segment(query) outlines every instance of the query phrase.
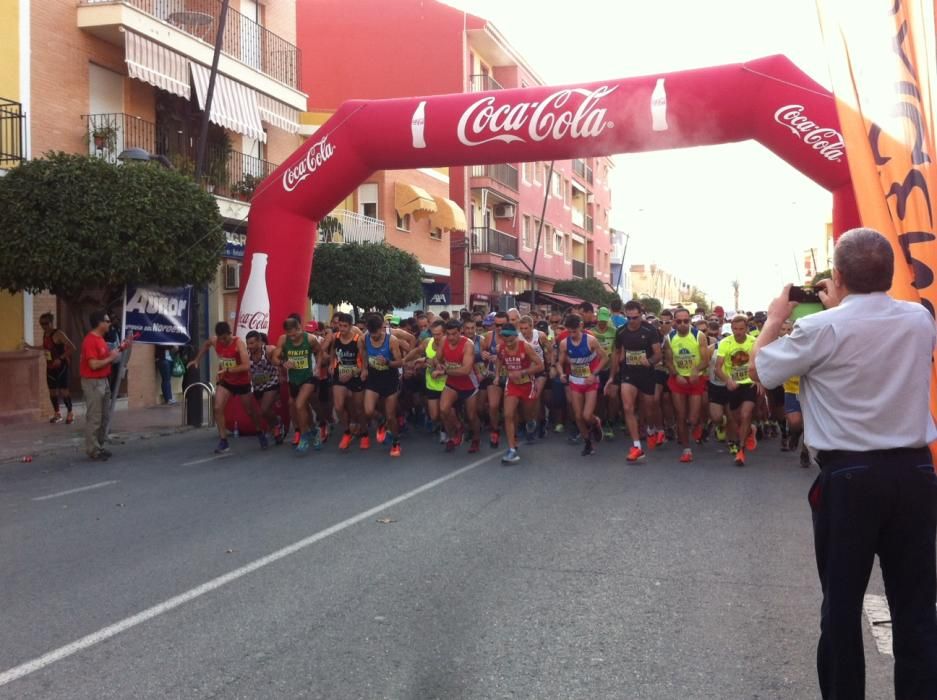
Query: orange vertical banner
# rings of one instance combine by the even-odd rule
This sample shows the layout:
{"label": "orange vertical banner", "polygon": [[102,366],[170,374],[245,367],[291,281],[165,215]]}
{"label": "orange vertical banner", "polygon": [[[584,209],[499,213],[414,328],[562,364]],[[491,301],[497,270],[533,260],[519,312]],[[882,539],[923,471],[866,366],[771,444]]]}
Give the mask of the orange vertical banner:
{"label": "orange vertical banner", "polygon": [[[891,241],[896,260],[891,296],[924,304],[934,317],[937,300],[937,230],[934,225],[937,214],[937,168],[934,133],[934,102],[937,86],[937,46],[935,42],[935,1],[929,0],[816,0],[850,171],[862,225],[878,230]],[[931,413],[937,419],[937,363],[932,370]]]}

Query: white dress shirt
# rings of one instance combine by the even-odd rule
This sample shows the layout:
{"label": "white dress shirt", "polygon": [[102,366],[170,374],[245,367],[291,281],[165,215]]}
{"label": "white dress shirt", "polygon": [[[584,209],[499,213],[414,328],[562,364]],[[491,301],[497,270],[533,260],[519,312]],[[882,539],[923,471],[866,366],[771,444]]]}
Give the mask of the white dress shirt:
{"label": "white dress shirt", "polygon": [[812,449],[864,451],[898,448],[922,447],[937,439],[937,430],[930,412],[930,390],[933,353],[937,342],[937,324],[921,304],[895,300],[882,292],[869,294],[849,294],[837,307],[798,319],[790,335],[782,337],[760,349],[755,360],[758,377],[766,389],[778,386],[793,376],[801,376],[800,399],[803,410],[806,442]]}

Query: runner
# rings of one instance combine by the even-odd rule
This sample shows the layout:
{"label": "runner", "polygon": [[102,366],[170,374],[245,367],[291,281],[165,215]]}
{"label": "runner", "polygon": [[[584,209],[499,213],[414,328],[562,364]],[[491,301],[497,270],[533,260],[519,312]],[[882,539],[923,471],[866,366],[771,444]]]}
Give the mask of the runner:
{"label": "runner", "polygon": [[433,373],[436,359],[442,351],[442,346],[445,341],[445,323],[441,320],[434,320],[430,327],[431,336],[424,340],[406,355],[403,359],[405,366],[412,363],[414,370],[423,374],[425,378],[420,383],[420,390],[426,401],[427,414],[433,426],[433,433],[438,428],[440,432],[440,443],[445,444],[449,439],[440,420],[440,399],[446,384],[445,376],[435,377]]}
{"label": "runner", "polygon": [[752,426],[752,418],[756,400],[763,397],[763,390],[760,385],[756,385],[749,376],[750,359],[755,340],[748,332],[748,319],[741,315],[736,315],[732,321],[733,335],[722,340],[719,347],[719,354],[715,368],[717,376],[726,383],[729,394],[728,405],[738,426],[738,440],[745,440],[744,446],[740,445],[734,460],[736,466],[745,466],[746,450],[751,451],[756,449],[757,443]]}
{"label": "runner", "polygon": [[670,331],[667,343],[664,348],[664,360],[670,374],[668,381],[676,416],[676,426],[679,443],[683,448],[680,461],[687,463],[693,461],[693,454],[689,444],[690,428],[696,441],[700,443],[702,436],[700,421],[700,413],[703,393],[705,393],[707,381],[704,373],[709,364],[708,343],[705,335],[690,327],[690,313],[685,309],[679,308],[674,313],[674,322],[675,330]]}
{"label": "runner", "polygon": [[[655,388],[654,407],[648,421],[659,427],[657,438],[653,443],[649,440],[648,444],[649,450],[661,446],[674,437],[673,425],[674,421],[674,411],[671,391],[668,385],[670,374],[662,358],[661,362],[655,367],[655,377],[657,385]],[[661,345],[664,357],[666,355],[669,344],[669,336],[673,328],[673,311],[666,309],[660,312],[658,323],[658,329],[661,336]]]}
{"label": "runner", "polygon": [[[564,325],[568,333],[567,337],[560,341],[557,369],[561,382],[570,387],[570,401],[578,429],[584,441],[582,455],[587,456],[596,453],[592,442],[599,442],[603,439],[602,422],[595,414],[599,384],[597,373],[606,360],[605,352],[597,339],[592,335],[584,332],[582,318],[574,313],[566,317]],[[567,376],[564,369],[568,364],[570,369]]]}
{"label": "runner", "polygon": [[726,409],[729,397],[725,382],[716,375],[715,367],[718,356],[718,349],[722,336],[720,320],[716,319],[709,322],[707,332],[710,343],[709,383],[707,391],[709,408],[709,419],[718,442],[729,441],[729,452],[734,455],[737,450],[734,441],[737,435],[737,430],[732,413]]}
{"label": "runner", "polygon": [[[643,321],[642,308],[638,301],[629,301],[623,306],[627,324],[619,329],[615,337],[613,366],[618,377],[620,398],[624,411],[626,424],[633,443],[627,457],[628,463],[645,460],[645,452],[642,448],[638,421],[635,411],[635,405],[640,394],[640,408],[645,417],[653,413],[653,401],[656,385],[653,367],[662,357],[661,343],[658,331]],[[657,442],[658,427],[650,424],[647,427],[649,448],[652,441]]]}
{"label": "runner", "polygon": [[398,457],[402,454],[399,442],[399,431],[393,433],[387,429],[388,422],[393,428],[396,413],[400,381],[399,369],[403,364],[400,343],[398,339],[385,331],[383,318],[378,313],[367,316],[366,325],[369,333],[359,339],[359,354],[367,359],[367,364],[362,368],[361,377],[365,385],[364,409],[366,421],[360,442],[360,449],[370,448],[369,429],[370,423],[374,420],[379,402],[384,401],[384,411],[376,431],[376,438],[379,444],[385,444],[389,433],[391,438],[390,457]]}
{"label": "runner", "polygon": [[64,422],[69,425],[74,421],[73,409],[69,386],[70,374],[70,358],[77,348],[62,330],[54,327],[54,317],[52,313],[45,313],[40,316],[39,322],[43,332],[43,342],[41,346],[35,346],[22,342],[25,349],[44,351],[46,363],[46,377],[49,394],[54,413],[49,422],[55,424],[63,422],[60,410],[60,401],[65,405],[67,413]]}
{"label": "runner", "polygon": [[313,432],[310,404],[317,396],[319,389],[319,381],[317,377],[317,367],[322,364],[322,350],[319,342],[314,336],[302,329],[301,322],[292,316],[283,323],[284,334],[278,339],[277,346],[273,354],[273,360],[287,370],[289,392],[296,424],[301,437],[295,447],[296,453],[305,454],[311,445],[317,450],[321,448],[321,437],[318,430]]}
{"label": "runner", "polygon": [[[285,436],[285,431],[280,418],[275,412],[274,407],[280,393],[279,371],[271,358],[276,346],[271,346],[266,343],[266,336],[253,330],[246,335],[246,345],[249,357],[251,385],[254,397],[259,405],[261,417],[266,423],[267,428],[271,431],[276,444],[281,444]],[[261,442],[261,447],[265,449],[267,441],[265,434],[261,433],[265,437]]]}
{"label": "runner", "polygon": [[[503,341],[498,351],[496,365],[499,376],[503,368],[507,378],[504,402],[505,429],[508,448],[501,460],[504,464],[513,464],[519,461],[517,441],[517,410],[519,402],[524,402],[526,408],[535,401],[539,392],[537,383],[534,378],[543,375],[544,366],[543,359],[530,343],[520,340],[518,336],[518,330],[511,324],[506,324],[501,331]],[[522,317],[529,321],[530,317]]]}
{"label": "runner", "polygon": [[598,407],[598,413],[603,422],[603,433],[605,438],[614,438],[614,432],[612,423],[618,417],[621,400],[617,367],[613,363],[613,354],[617,329],[611,322],[611,310],[604,306],[599,308],[596,318],[596,325],[590,332],[597,338],[607,356],[604,364],[599,373],[600,390],[603,394],[603,398]]}
{"label": "runner", "polygon": [[490,426],[490,420],[488,416],[487,390],[491,383],[492,377],[488,364],[483,359],[483,339],[478,334],[478,325],[473,317],[463,321],[462,334],[474,344],[474,370],[479,383],[479,392],[481,396],[477,402],[477,407],[481,424]]}
{"label": "runner", "polygon": [[226,425],[225,414],[226,405],[232,396],[238,396],[245,411],[251,419],[257,432],[261,448],[265,450],[268,444],[262,429],[259,411],[252,395],[249,354],[244,340],[233,336],[229,323],[221,321],[215,325],[215,334],[204,343],[195,358],[188,363],[188,367],[197,367],[201,359],[212,347],[218,356],[218,369],[214,401],[214,414],[219,440],[215,453],[221,454],[229,451],[228,433]]}
{"label": "runner", "polygon": [[499,311],[494,313],[493,328],[485,336],[481,343],[483,360],[488,363],[491,380],[487,387],[488,411],[490,430],[490,446],[494,449],[498,448],[500,440],[500,408],[506,383],[506,375],[495,375],[495,369],[498,350],[501,343],[500,332],[508,321],[507,313]]}
{"label": "runner", "polygon": [[446,340],[442,347],[441,356],[437,356],[434,361],[436,369],[431,373],[434,378],[445,377],[446,385],[440,399],[440,412],[449,437],[446,446],[446,451],[451,452],[462,443],[464,430],[456,411],[458,405],[464,405],[466,416],[472,432],[472,437],[468,453],[476,453],[479,449],[481,427],[477,412],[478,380],[474,371],[474,343],[461,335],[461,325],[458,320],[450,319],[445,326]]}
{"label": "runner", "polygon": [[363,358],[359,352],[359,344],[362,334],[352,325],[353,320],[350,314],[340,312],[334,316],[337,322],[337,331],[330,336],[330,358],[329,365],[332,369],[332,391],[333,403],[336,414],[345,427],[339,446],[340,451],[347,450],[358,433],[364,413],[364,385],[361,379],[361,373]]}
{"label": "runner", "polygon": [[[533,397],[529,403],[525,403],[526,436],[528,442],[533,442],[536,436],[543,438],[545,434],[545,426],[543,402],[543,395],[547,380],[547,373],[542,369],[534,374],[533,380],[536,390]],[[552,365],[553,348],[545,333],[535,328],[532,316],[526,315],[520,318],[518,329],[520,339],[529,345],[537,355],[543,367]]]}

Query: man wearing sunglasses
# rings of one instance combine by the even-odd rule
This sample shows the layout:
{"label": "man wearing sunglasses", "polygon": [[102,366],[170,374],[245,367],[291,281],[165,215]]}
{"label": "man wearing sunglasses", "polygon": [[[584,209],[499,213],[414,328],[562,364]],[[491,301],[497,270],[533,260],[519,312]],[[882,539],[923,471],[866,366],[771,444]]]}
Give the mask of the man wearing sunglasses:
{"label": "man wearing sunglasses", "polygon": [[111,456],[111,452],[104,448],[111,398],[110,378],[112,365],[119,360],[121,353],[132,344],[132,338],[126,339],[113,350],[109,349],[104,337],[111,325],[109,314],[103,310],[97,310],[90,315],[91,329],[82,341],[80,359],[80,373],[82,390],[86,406],[85,431],[85,450],[90,459],[105,461]]}
{"label": "man wearing sunglasses", "polygon": [[658,428],[649,422],[656,386],[653,367],[661,358],[662,354],[659,335],[653,327],[643,321],[641,305],[636,301],[629,301],[624,307],[624,313],[627,323],[617,332],[614,345],[613,371],[617,374],[620,388],[620,397],[628,429],[633,445],[627,457],[628,463],[644,460],[645,453],[642,448],[636,411],[636,404],[640,398],[640,409],[647,423],[648,445],[657,440]]}
{"label": "man wearing sunglasses", "polygon": [[693,461],[692,451],[689,446],[689,431],[692,426],[694,440],[700,441],[702,436],[700,421],[702,398],[707,386],[706,372],[709,362],[709,345],[705,335],[690,326],[690,312],[685,309],[677,309],[674,313],[674,329],[668,335],[669,342],[664,349],[664,360],[670,374],[668,385],[671,391],[676,417],[678,438],[683,450],[679,461],[688,463]]}

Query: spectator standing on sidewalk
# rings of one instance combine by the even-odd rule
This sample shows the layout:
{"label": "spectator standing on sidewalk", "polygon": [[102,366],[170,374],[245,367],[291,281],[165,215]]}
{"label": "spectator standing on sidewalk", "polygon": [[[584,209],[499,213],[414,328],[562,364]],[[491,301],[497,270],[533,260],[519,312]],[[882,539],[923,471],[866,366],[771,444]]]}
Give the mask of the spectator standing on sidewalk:
{"label": "spectator standing on sidewalk", "polygon": [[[822,698],[865,698],[865,676],[862,625],[863,597],[877,553],[892,617],[895,695],[898,699],[937,698],[937,563],[934,556],[937,533],[937,481],[928,444],[937,438],[929,403],[932,358],[937,338],[934,319],[923,305],[892,299],[886,293],[892,283],[895,256],[888,240],[873,229],[861,228],[844,233],[836,244],[832,279],[817,284],[825,311],[798,319],[791,334],[780,338],[779,330],[796,305],[788,300],[789,286],[772,303],[753,352],[751,377],[770,389],[799,374],[806,443],[816,451],[821,470],[807,497],[812,511],[817,566],[823,594],[817,662]],[[887,327],[887,333],[869,331]]]}
{"label": "spectator standing on sidewalk", "polygon": [[172,370],[176,357],[173,346],[165,345],[157,345],[155,348],[155,359],[161,382],[161,392],[165,405],[174,405],[178,403],[173,397],[172,386]]}
{"label": "spectator standing on sidewalk", "polygon": [[81,384],[86,406],[85,451],[91,459],[105,461],[112,455],[104,448],[111,398],[110,378],[112,365],[119,360],[122,351],[132,343],[132,339],[125,340],[114,349],[110,349],[104,338],[110,328],[111,322],[108,313],[103,310],[93,312],[90,316],[91,329],[84,339],[81,346],[80,367]]}

